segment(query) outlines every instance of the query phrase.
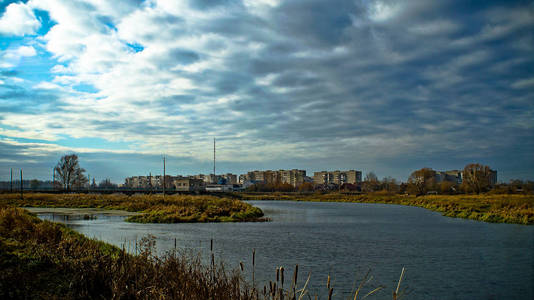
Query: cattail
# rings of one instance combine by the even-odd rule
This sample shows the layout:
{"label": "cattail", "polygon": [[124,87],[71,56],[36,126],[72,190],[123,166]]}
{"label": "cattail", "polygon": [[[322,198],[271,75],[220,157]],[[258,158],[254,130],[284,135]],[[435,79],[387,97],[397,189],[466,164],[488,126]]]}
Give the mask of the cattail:
{"label": "cattail", "polygon": [[296,287],[298,276],[298,263],[295,267],[294,277],[293,279],[293,283]]}
{"label": "cattail", "polygon": [[284,267],[280,267],[281,282],[281,286],[283,290],[284,280]]}
{"label": "cattail", "polygon": [[252,264],[254,267],[255,265],[255,249],[253,249]]}
{"label": "cattail", "polygon": [[330,275],[328,275],[327,282],[327,289],[330,289],[330,285],[331,279]]}
{"label": "cattail", "polygon": [[241,271],[242,273],[244,270],[244,265],[242,261],[239,262]]}
{"label": "cattail", "polygon": [[253,288],[255,285],[255,249],[253,249],[252,262],[252,274]]}
{"label": "cattail", "polygon": [[279,282],[279,272],[280,268],[276,268],[276,282]]}

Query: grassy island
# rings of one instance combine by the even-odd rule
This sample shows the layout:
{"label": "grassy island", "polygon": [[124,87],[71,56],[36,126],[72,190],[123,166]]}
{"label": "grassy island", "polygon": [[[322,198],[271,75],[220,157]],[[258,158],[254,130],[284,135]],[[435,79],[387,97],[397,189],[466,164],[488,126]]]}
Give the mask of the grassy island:
{"label": "grassy island", "polygon": [[131,212],[137,212],[141,214],[129,217],[125,220],[131,222],[150,223],[210,222],[230,222],[253,221],[264,221],[263,212],[258,208],[237,199],[222,198],[204,195],[162,195],[137,195],[129,196],[121,194],[104,195],[100,194],[56,194],[30,193],[25,195],[22,200],[19,194],[0,194],[0,206],[37,207],[94,208],[123,210]]}
{"label": "grassy island", "polygon": [[328,202],[382,203],[404,205],[421,207],[442,213],[444,216],[471,219],[481,221],[499,223],[511,223],[529,225],[534,225],[534,195],[509,194],[451,195],[436,195],[418,196],[393,194],[377,192],[375,193],[363,194],[359,195],[355,194],[330,193],[326,194],[311,193],[307,194],[299,193],[246,194],[241,197],[245,200],[282,200]]}

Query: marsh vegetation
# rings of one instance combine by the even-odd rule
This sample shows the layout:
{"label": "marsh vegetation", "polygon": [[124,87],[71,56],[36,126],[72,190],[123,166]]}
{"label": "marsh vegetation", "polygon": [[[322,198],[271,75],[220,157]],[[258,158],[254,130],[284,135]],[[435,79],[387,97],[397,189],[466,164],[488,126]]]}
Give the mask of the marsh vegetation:
{"label": "marsh vegetation", "polygon": [[20,194],[0,194],[0,205],[24,207],[52,207],[75,208],[94,208],[124,210],[130,212],[139,212],[140,214],[128,217],[125,221],[145,223],[170,223],[193,222],[229,222],[252,221],[265,221],[262,210],[237,199],[225,198],[203,195],[137,195],[129,196],[122,194],[105,195],[101,194],[61,194],[27,193],[21,198]]}
{"label": "marsh vegetation", "polygon": [[499,223],[511,223],[529,225],[534,224],[534,195],[508,194],[488,194],[470,195],[466,194],[456,195],[430,195],[422,196],[406,195],[384,192],[377,192],[368,194],[318,193],[301,194],[285,193],[255,194],[244,194],[241,199],[248,200],[288,200],[297,201],[332,202],[376,203],[405,205],[421,207],[442,213],[444,216],[471,219],[481,221]]}
{"label": "marsh vegetation", "polygon": [[[131,254],[120,248],[84,236],[60,224],[41,220],[21,208],[7,207],[0,210],[0,269],[0,299],[33,299],[37,298],[54,299],[187,299],[262,299],[269,300],[317,298],[316,294],[311,296],[307,287],[311,275],[303,276],[299,272],[298,265],[291,271],[278,266],[273,274],[273,280],[268,283],[257,283],[254,278],[255,258],[255,251],[252,252],[252,265],[240,264],[239,268],[228,270],[223,263],[216,263],[212,249],[210,263],[204,265],[200,256],[189,252],[172,250],[161,256],[154,256],[155,240],[149,236],[142,239],[137,246],[136,254]],[[383,285],[368,287],[372,277],[368,272],[354,288],[351,298],[362,299],[384,289]],[[324,286],[329,300],[334,296],[334,289],[329,276]],[[405,290],[399,288],[402,274],[398,285],[393,288],[393,299],[400,299]],[[252,270],[252,277],[250,281],[244,278],[244,271],[248,268]]]}

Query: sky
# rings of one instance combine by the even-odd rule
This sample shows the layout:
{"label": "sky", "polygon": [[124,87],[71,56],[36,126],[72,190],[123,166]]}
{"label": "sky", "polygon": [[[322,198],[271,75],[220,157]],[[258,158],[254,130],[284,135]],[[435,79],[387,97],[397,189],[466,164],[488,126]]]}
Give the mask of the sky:
{"label": "sky", "polygon": [[467,163],[482,163],[498,170],[499,182],[517,178],[534,180],[534,1],[526,1],[328,0],[256,0],[124,1],[32,0],[0,2],[0,180],[9,180],[10,169],[24,169],[25,178],[52,179],[52,169],[63,154],[78,153],[81,166],[96,180],[107,178],[121,184],[128,175],[162,174],[162,155],[167,156],[167,175],[212,173],[213,138],[217,138],[217,173],[244,173],[251,170],[304,168],[312,177],[314,171],[355,169],[405,181],[412,171],[425,167],[441,170],[462,169]]}

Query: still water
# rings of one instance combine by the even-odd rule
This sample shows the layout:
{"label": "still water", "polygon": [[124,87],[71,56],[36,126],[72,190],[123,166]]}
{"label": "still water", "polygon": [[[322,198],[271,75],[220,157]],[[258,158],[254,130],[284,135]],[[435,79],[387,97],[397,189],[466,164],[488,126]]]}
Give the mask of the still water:
{"label": "still water", "polygon": [[[365,274],[370,269],[373,277],[366,290],[382,285],[387,287],[370,299],[391,299],[391,292],[396,286],[402,267],[407,268],[401,287],[408,288],[409,294],[403,299],[534,299],[534,226],[488,223],[444,217],[439,214],[421,208],[378,204],[288,202],[284,201],[249,201],[254,205],[261,208],[272,221],[264,223],[150,224],[124,223],[125,216],[99,214],[96,219],[69,218],[57,213],[38,213],[41,218],[63,222],[72,228],[84,234],[134,251],[134,243],[148,234],[155,235],[159,254],[174,248],[175,238],[179,249],[190,249],[208,258],[211,238],[213,242],[216,259],[224,261],[228,268],[237,268],[241,260],[247,272],[251,270],[252,250],[256,249],[256,281],[261,288],[271,280],[275,281],[275,267],[284,266],[286,270],[286,278],[290,278],[295,264],[299,264],[299,286],[303,285],[310,271],[309,292],[325,300],[327,275],[331,274],[335,299],[346,299]],[[250,271],[244,275],[250,280]]]}

